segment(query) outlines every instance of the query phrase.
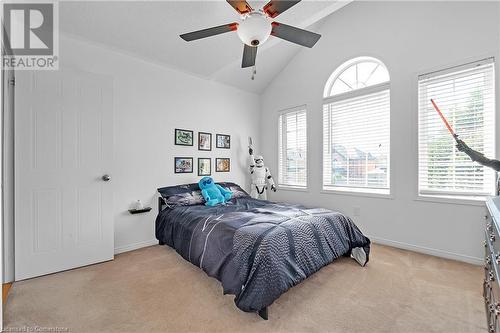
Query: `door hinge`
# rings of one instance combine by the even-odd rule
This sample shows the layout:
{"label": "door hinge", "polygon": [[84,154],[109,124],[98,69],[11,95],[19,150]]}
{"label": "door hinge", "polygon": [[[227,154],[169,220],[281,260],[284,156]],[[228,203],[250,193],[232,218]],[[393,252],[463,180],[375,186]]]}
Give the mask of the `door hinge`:
{"label": "door hinge", "polygon": [[8,81],[10,85],[15,86],[15,78],[13,78]]}

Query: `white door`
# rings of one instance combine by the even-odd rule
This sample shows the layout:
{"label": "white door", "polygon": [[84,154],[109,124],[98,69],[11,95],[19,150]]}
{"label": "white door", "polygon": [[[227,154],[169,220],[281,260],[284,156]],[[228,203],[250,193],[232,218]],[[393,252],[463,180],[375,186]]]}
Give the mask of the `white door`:
{"label": "white door", "polygon": [[114,244],[112,209],[112,180],[105,181],[101,178],[108,173],[111,177],[113,128],[112,119],[112,79],[104,76],[78,71],[61,70],[55,71],[20,72],[16,79],[15,142],[15,279],[20,280],[112,259]]}

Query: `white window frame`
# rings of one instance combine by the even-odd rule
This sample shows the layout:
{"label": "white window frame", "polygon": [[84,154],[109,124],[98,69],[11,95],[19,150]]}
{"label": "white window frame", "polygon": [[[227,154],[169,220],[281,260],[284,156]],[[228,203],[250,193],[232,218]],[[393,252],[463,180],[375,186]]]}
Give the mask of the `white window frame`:
{"label": "white window frame", "polygon": [[[278,148],[277,161],[276,165],[278,166],[278,176],[276,184],[278,189],[286,190],[303,191],[308,191],[308,187],[310,183],[309,174],[310,167],[309,166],[309,128],[308,112],[307,105],[302,105],[280,110],[277,114],[277,146]],[[280,117],[288,113],[294,113],[300,111],[305,112],[306,118],[306,184],[305,186],[285,184],[281,183],[280,181],[282,177],[282,169],[280,163],[280,156],[283,152],[283,147],[281,147],[280,142],[283,133],[279,130],[280,128]]]}
{"label": "white window frame", "polygon": [[[350,60],[344,63],[335,70],[330,77],[327,82],[324,89],[324,96],[322,106],[339,101],[363,96],[388,90],[390,95],[390,80],[386,82],[377,84],[347,92],[331,96],[329,95],[336,79],[339,76],[349,67],[367,60],[374,60],[380,63],[388,71],[384,63],[375,58],[367,57],[359,57]],[[393,198],[392,193],[392,181],[393,173],[391,169],[391,147],[389,147],[389,151],[387,159],[387,168],[389,173],[387,180],[387,188],[375,188],[344,185],[343,186],[333,185],[325,186],[325,177],[324,168],[325,160],[323,150],[321,153],[322,157],[321,174],[322,174],[321,193],[334,193],[361,196],[389,198]],[[389,145],[392,146],[391,141],[391,133],[389,133]],[[324,127],[323,110],[322,112],[322,128]],[[391,106],[389,101],[389,113],[391,113]],[[324,140],[323,136],[321,142],[323,148]],[[392,128],[389,123],[389,129]],[[389,121],[391,117],[389,115]]]}
{"label": "white window frame", "polygon": [[[493,117],[493,153],[497,154],[496,141],[498,137],[497,132],[498,128],[496,118],[496,106],[498,94],[496,90],[497,71],[494,57],[489,57],[479,60],[473,60],[456,64],[440,69],[436,68],[423,74],[416,74],[416,86],[413,87],[416,91],[416,123],[415,127],[416,137],[416,199],[414,200],[444,203],[459,204],[482,205],[488,196],[484,194],[476,194],[447,191],[432,191],[420,190],[420,152],[419,148],[420,142],[420,99],[419,84],[421,79],[444,75],[479,66],[484,64],[493,63],[494,68],[493,71],[493,110],[494,108]],[[497,158],[494,156],[485,156],[489,158]]]}

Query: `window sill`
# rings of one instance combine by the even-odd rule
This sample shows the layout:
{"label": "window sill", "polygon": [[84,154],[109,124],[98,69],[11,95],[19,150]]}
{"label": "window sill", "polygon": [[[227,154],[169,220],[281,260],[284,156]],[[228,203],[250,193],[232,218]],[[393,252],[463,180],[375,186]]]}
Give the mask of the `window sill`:
{"label": "window sill", "polygon": [[428,194],[424,195],[420,194],[413,200],[418,201],[437,203],[453,204],[458,205],[484,206],[487,198],[486,196],[463,196],[441,195],[432,195]]}
{"label": "window sill", "polygon": [[309,192],[308,188],[306,187],[293,186],[285,185],[278,185],[277,188],[277,190],[291,191],[304,192]]}
{"label": "window sill", "polygon": [[337,187],[333,188],[325,188],[319,193],[328,194],[346,195],[355,196],[368,197],[375,198],[390,199],[394,199],[394,196],[390,192],[390,190],[386,189],[370,189],[350,188]]}

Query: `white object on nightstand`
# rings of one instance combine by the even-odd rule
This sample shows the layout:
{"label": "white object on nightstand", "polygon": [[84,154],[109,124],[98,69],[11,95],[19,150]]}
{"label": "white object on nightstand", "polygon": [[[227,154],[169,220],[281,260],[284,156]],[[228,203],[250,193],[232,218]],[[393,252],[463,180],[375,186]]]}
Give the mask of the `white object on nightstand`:
{"label": "white object on nightstand", "polygon": [[133,208],[136,210],[140,210],[144,208],[143,203],[142,204],[141,200],[138,200],[134,203]]}

